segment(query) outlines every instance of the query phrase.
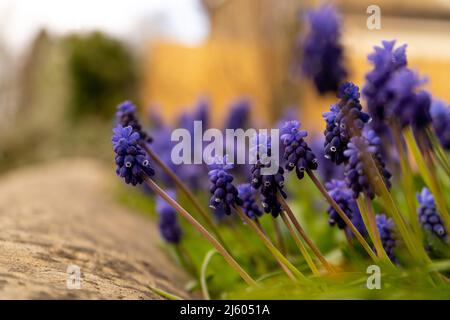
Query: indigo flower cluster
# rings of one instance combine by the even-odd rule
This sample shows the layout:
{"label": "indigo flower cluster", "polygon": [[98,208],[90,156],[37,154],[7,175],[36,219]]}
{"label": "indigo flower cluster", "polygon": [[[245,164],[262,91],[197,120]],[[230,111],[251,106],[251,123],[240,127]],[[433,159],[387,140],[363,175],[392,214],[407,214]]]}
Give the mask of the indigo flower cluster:
{"label": "indigo flower cluster", "polygon": [[359,100],[360,96],[358,87],[350,82],[340,85],[337,96],[341,100],[336,104],[332,105],[329,112],[325,112],[323,116],[326,122],[326,128],[324,132],[325,140],[324,146],[326,158],[339,165],[345,161],[346,157],[344,153],[352,136],[358,136],[366,123],[370,122],[370,116],[366,113],[362,111],[362,107]]}
{"label": "indigo flower cluster", "polygon": [[421,192],[417,194],[417,198],[419,202],[418,215],[419,221],[425,231],[432,233],[445,242],[449,241],[448,240],[448,235],[440,215],[436,207],[435,201],[432,195],[428,189],[424,187]]}
{"label": "indigo flower cluster", "polygon": [[241,184],[237,186],[238,191],[238,195],[241,200],[242,198],[242,208],[244,212],[249,218],[254,219],[254,218],[262,216],[263,214],[258,205],[256,199],[256,193],[249,183],[244,183],[246,184]]}
{"label": "indigo flower cluster", "polygon": [[127,184],[137,185],[143,182],[145,176],[152,177],[156,172],[151,168],[149,159],[142,148],[138,143],[140,139],[139,133],[134,131],[131,126],[123,127],[119,124],[113,131],[112,142],[114,151],[116,154],[115,160],[116,164],[116,171],[117,175],[123,178]]}
{"label": "indigo flower cluster", "polygon": [[446,150],[450,150],[450,106],[446,105],[443,101],[436,100],[432,103],[430,111],[432,120],[432,125],[438,139],[442,146]]}
{"label": "indigo flower cluster", "polygon": [[129,101],[126,101],[118,105],[116,115],[116,119],[117,123],[124,127],[131,126],[135,132],[139,133],[141,141],[148,143],[151,143],[153,140],[143,129],[136,115],[137,109],[133,103]]}
{"label": "indigo flower cluster", "polygon": [[397,261],[394,251],[397,244],[395,232],[395,225],[392,219],[383,214],[377,214],[376,217],[376,222],[377,228],[379,232],[383,248],[388,256],[392,262],[396,263]]}
{"label": "indigo flower cluster", "polygon": [[[177,218],[177,213],[173,207],[160,197],[157,197],[156,202],[156,211],[159,216],[159,221],[158,225],[160,233],[163,239],[167,242],[172,244],[176,244],[180,242],[182,235],[182,231]],[[176,198],[175,192],[168,190],[167,193],[172,199]]]}
{"label": "indigo flower cluster", "polygon": [[387,85],[394,74],[399,70],[407,66],[406,51],[406,44],[394,49],[396,41],[393,41],[383,41],[381,47],[377,46],[374,47],[374,52],[368,56],[368,60],[373,64],[374,68],[366,76],[366,82],[362,90],[362,93],[366,100],[369,113],[372,118],[371,126],[377,134],[382,135],[389,131],[386,121],[390,115],[387,108],[392,98],[391,94],[387,88]]}
{"label": "indigo flower cluster", "polygon": [[208,174],[211,183],[210,190],[211,195],[210,202],[210,207],[214,209],[223,209],[226,215],[231,215],[231,208],[237,205],[240,206],[243,204],[242,200],[239,198],[238,191],[233,184],[234,177],[227,171],[233,169],[233,165],[227,163],[227,157],[224,157],[224,159],[220,160],[217,159],[215,163],[209,166],[210,170]]}
{"label": "indigo flower cluster", "polygon": [[[343,152],[348,159],[348,162],[345,168],[345,173],[347,185],[352,189],[354,198],[357,198],[361,192],[373,200],[377,191],[376,183],[385,183],[386,187],[390,189],[390,183],[391,173],[387,170],[381,155],[380,148],[381,143],[380,139],[373,130],[365,130],[362,136],[357,136],[353,137],[348,145],[348,149]],[[383,179],[383,181],[379,181],[378,176],[378,171]]]}
{"label": "indigo flower cluster", "polygon": [[336,91],[339,85],[348,76],[344,66],[343,49],[340,43],[341,27],[341,23],[336,10],[332,5],[325,5],[314,10],[310,10],[306,15],[306,19],[309,31],[300,46],[302,50],[302,62],[301,66],[303,74],[314,82],[316,88],[320,94]]}
{"label": "indigo flower cluster", "polygon": [[305,169],[316,170],[318,166],[318,162],[316,157],[304,139],[307,135],[307,131],[300,131],[300,122],[293,120],[295,121],[289,121],[284,124],[283,131],[287,133],[282,134],[281,139],[284,145],[284,159],[286,162],[285,166],[286,170],[291,171],[295,168],[296,175],[301,180],[304,176]]}
{"label": "indigo flower cluster", "polygon": [[281,205],[277,198],[278,192],[282,197],[286,198],[287,196],[283,189],[284,187],[284,169],[278,165],[278,171],[274,174],[269,174],[263,175],[261,170],[270,166],[270,163],[266,163],[259,158],[259,153],[267,153],[270,157],[272,148],[270,138],[263,134],[260,134],[255,137],[258,150],[256,150],[257,156],[257,162],[251,166],[251,184],[253,188],[260,191],[262,198],[262,205],[265,213],[271,213],[273,217],[277,217],[282,209]]}

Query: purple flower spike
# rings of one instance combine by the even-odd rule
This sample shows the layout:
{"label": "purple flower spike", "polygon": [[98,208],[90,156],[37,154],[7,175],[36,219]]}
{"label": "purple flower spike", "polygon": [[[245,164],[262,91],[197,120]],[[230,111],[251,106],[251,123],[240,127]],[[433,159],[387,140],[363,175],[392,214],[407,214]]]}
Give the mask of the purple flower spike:
{"label": "purple flower spike", "polygon": [[136,115],[137,109],[133,103],[129,101],[126,101],[118,105],[116,115],[116,120],[117,124],[119,124],[124,127],[131,126],[135,132],[139,134],[143,142],[151,143],[153,139],[143,130],[141,125]]}
{"label": "purple flower spike", "polygon": [[[167,242],[172,244],[176,244],[180,242],[182,235],[182,231],[177,218],[177,213],[173,207],[168,204],[165,200],[160,197],[157,197],[156,202],[156,211],[159,216],[159,221],[158,225],[160,233],[163,239]],[[176,198],[175,192],[171,190],[166,191],[172,199]]]}
{"label": "purple flower spike", "polygon": [[281,139],[285,147],[284,152],[284,158],[286,161],[285,170],[291,171],[295,168],[298,179],[303,179],[305,169],[316,170],[318,166],[317,158],[316,157],[304,139],[307,135],[307,131],[300,131],[300,122],[293,120],[295,121],[289,121],[284,124],[283,129],[284,134],[282,134]]}
{"label": "purple flower spike", "polygon": [[[378,179],[378,174],[377,170],[380,172],[384,182],[389,189],[390,187],[390,182],[389,180],[391,176],[390,172],[385,168],[385,164],[382,158],[380,150],[380,140],[373,130],[365,130],[362,136],[353,137],[348,145],[348,149],[344,151],[344,155],[348,158],[348,162],[345,168],[345,174],[348,187],[352,189],[355,200],[361,192],[373,200],[377,191],[375,187]],[[372,157],[373,163],[371,162],[369,157]],[[375,162],[376,167],[372,166]]]}
{"label": "purple flower spike", "polygon": [[236,205],[242,205],[243,201],[239,198],[237,189],[233,184],[234,177],[227,171],[232,170],[233,165],[227,163],[227,157],[223,157],[225,158],[220,160],[217,159],[215,163],[209,166],[210,170],[208,174],[211,183],[210,190],[211,195],[210,202],[210,207],[214,209],[223,209],[227,215],[231,215],[231,208]]}
{"label": "purple flower spike", "polygon": [[251,219],[262,216],[264,214],[263,213],[260,209],[256,201],[256,196],[255,191],[248,182],[247,184],[242,184],[237,186],[239,196],[242,200],[243,202],[242,207],[245,214]]}
{"label": "purple flower spike", "polygon": [[339,85],[347,76],[347,72],[344,67],[343,58],[343,49],[340,43],[341,29],[341,22],[335,7],[330,5],[325,5],[313,10],[308,11],[305,17],[309,27],[309,31],[304,40],[299,43],[299,47],[302,52],[299,56],[302,56],[301,68],[304,75],[313,81],[316,88],[320,94],[337,90]]}
{"label": "purple flower spike", "polygon": [[396,263],[397,260],[394,253],[395,248],[397,244],[396,240],[395,231],[395,225],[392,219],[383,214],[378,214],[376,217],[376,222],[377,228],[380,234],[382,245],[386,253],[392,262]]}
{"label": "purple flower spike", "polygon": [[141,184],[144,180],[144,176],[152,177],[155,173],[150,165],[150,161],[142,148],[138,143],[140,137],[138,133],[133,131],[132,126],[124,127],[118,125],[113,131],[112,143],[114,151],[116,154],[115,161],[117,166],[116,171],[117,175],[123,178],[126,183],[134,185]]}
{"label": "purple flower spike", "polygon": [[433,101],[430,112],[432,119],[432,124],[435,132],[442,146],[446,150],[450,150],[450,106],[446,104],[446,103],[442,101],[437,100]]}
{"label": "purple flower spike", "polygon": [[424,187],[421,192],[417,194],[417,198],[419,202],[418,215],[420,224],[422,225],[423,229],[435,235],[443,241],[448,243],[448,235],[443,223],[441,216],[437,210],[433,196],[428,189]]}

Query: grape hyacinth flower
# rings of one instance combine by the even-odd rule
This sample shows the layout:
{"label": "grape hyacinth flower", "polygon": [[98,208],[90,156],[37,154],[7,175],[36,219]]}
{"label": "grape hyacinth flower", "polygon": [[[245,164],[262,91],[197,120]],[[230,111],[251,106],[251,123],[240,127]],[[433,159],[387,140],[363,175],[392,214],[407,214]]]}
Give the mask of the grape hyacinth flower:
{"label": "grape hyacinth flower", "polygon": [[448,243],[448,235],[440,215],[436,207],[435,201],[432,194],[430,192],[425,186],[421,192],[416,195],[420,205],[418,209],[418,213],[419,221],[423,228],[425,230],[435,235],[443,241]]}
{"label": "grape hyacinth flower", "polygon": [[210,207],[214,209],[223,209],[227,215],[231,215],[231,208],[236,205],[241,206],[244,202],[239,198],[238,191],[232,182],[233,182],[234,178],[229,172],[234,166],[228,163],[226,155],[223,159],[216,159],[214,164],[209,166],[210,170],[208,174],[211,183],[210,192],[212,195],[210,199]]}
{"label": "grape hyacinth flower", "polygon": [[344,152],[352,136],[359,136],[365,124],[370,121],[370,116],[366,113],[362,111],[362,107],[359,100],[360,96],[358,87],[349,81],[340,86],[337,96],[341,100],[336,104],[332,105],[329,112],[322,113],[326,123],[326,128],[324,132],[325,140],[324,146],[325,150],[325,157],[338,165],[344,162],[346,159]]}
{"label": "grape hyacinth flower", "polygon": [[286,170],[291,171],[295,168],[296,175],[301,180],[304,176],[305,169],[316,170],[318,166],[317,159],[309,146],[304,139],[307,135],[307,131],[301,131],[299,122],[294,120],[286,122],[283,127],[284,134],[280,137],[285,147],[284,154],[284,159],[286,162],[285,166]]}
{"label": "grape hyacinth flower", "polygon": [[450,150],[450,106],[444,102],[439,100],[436,100],[432,103],[430,111],[432,120],[432,124],[437,137],[440,143],[445,150]]}
{"label": "grape hyacinth flower", "polygon": [[[348,188],[344,180],[338,180],[334,179],[324,184],[329,194],[344,212],[346,215],[352,222],[361,234],[364,235],[367,233],[358,207],[356,202],[353,196],[352,190]],[[339,215],[335,209],[331,205],[327,210],[329,217],[329,224],[332,226],[337,225],[338,228],[346,231],[350,236],[351,233],[343,219]]]}
{"label": "grape hyacinth flower", "polygon": [[[160,197],[157,197],[156,202],[156,211],[159,216],[159,221],[158,225],[160,233],[163,239],[167,242],[173,244],[178,244],[181,240],[182,235],[182,231],[177,218],[177,213],[173,207]],[[176,199],[175,191],[168,190],[167,192],[172,199]]]}
{"label": "grape hyacinth flower", "polygon": [[117,124],[119,124],[123,127],[131,126],[135,132],[139,133],[141,141],[148,143],[151,143],[153,140],[143,129],[136,115],[137,109],[133,103],[129,101],[126,101],[118,105],[116,114],[116,118]]}
{"label": "grape hyacinth flower", "polygon": [[254,219],[263,215],[263,213],[260,209],[256,201],[256,198],[255,191],[248,182],[244,184],[241,184],[237,186],[238,191],[238,195],[240,199],[242,199],[243,203],[242,204],[242,208],[244,212],[250,219]]}
{"label": "grape hyacinth flower", "polygon": [[271,175],[262,175],[261,170],[270,166],[270,163],[264,163],[258,154],[263,150],[270,156],[272,147],[270,137],[264,134],[259,134],[254,137],[255,143],[259,152],[256,151],[257,156],[256,163],[251,166],[251,184],[254,189],[260,190],[262,198],[262,205],[265,213],[271,213],[273,217],[277,217],[281,211],[282,207],[277,198],[278,191],[284,199],[287,196],[283,189],[284,187],[284,169],[279,166],[277,172]]}
{"label": "grape hyacinth flower", "polygon": [[318,171],[323,181],[329,181],[333,179],[342,179],[344,176],[343,170],[343,166],[334,164],[330,159],[325,157],[324,148],[323,149],[324,143],[324,137],[321,135],[317,135],[312,138],[311,149],[317,157],[318,161]]}
{"label": "grape hyacinth flower", "polygon": [[[377,193],[376,183],[378,179],[377,169],[378,170],[387,188],[390,188],[390,180],[391,174],[386,168],[380,152],[380,139],[373,130],[365,130],[362,136],[357,136],[353,137],[348,145],[348,149],[343,154],[348,158],[348,162],[345,168],[345,174],[348,187],[352,189],[354,199],[358,198],[359,194],[363,193],[371,199],[373,199]],[[369,157],[373,157],[371,162]]]}
{"label": "grape hyacinth flower", "polygon": [[386,253],[392,262],[396,263],[397,260],[394,253],[395,248],[397,243],[395,233],[395,225],[392,219],[387,217],[385,214],[377,214],[376,217],[376,223],[380,236],[383,247]]}
{"label": "grape hyacinth flower", "polygon": [[116,172],[118,176],[122,177],[127,184],[137,185],[143,182],[145,176],[152,177],[156,172],[151,168],[149,159],[143,149],[138,143],[140,136],[138,132],[135,132],[131,126],[123,127],[119,124],[113,131],[112,142],[114,151],[116,154],[115,160],[117,167]]}
{"label": "grape hyacinth flower", "polygon": [[250,117],[250,109],[251,105],[250,100],[244,98],[240,98],[232,103],[229,109],[230,109],[227,117],[224,123],[224,129],[241,129],[245,130],[248,128]]}
{"label": "grape hyacinth flower", "polygon": [[426,128],[431,122],[430,108],[431,104],[431,97],[425,90],[418,91],[419,87],[427,81],[419,77],[416,73],[409,69],[405,68],[395,73],[387,84],[387,89],[392,98],[389,108],[391,109],[391,116],[396,118],[402,128],[411,125],[416,129],[420,130]]}
{"label": "grape hyacinth flower", "polygon": [[362,90],[362,93],[366,100],[369,113],[373,120],[371,124],[372,129],[379,135],[386,134],[389,130],[386,121],[390,115],[388,110],[386,109],[392,97],[387,88],[387,84],[395,73],[397,71],[407,66],[406,49],[406,44],[394,49],[396,41],[392,41],[383,41],[381,47],[377,46],[374,47],[374,52],[368,56],[368,60],[373,64],[374,68],[366,76],[366,82]]}
{"label": "grape hyacinth flower", "polygon": [[299,50],[303,50],[301,54],[302,58],[301,68],[304,75],[313,81],[316,88],[320,94],[336,91],[339,85],[348,76],[344,66],[343,49],[340,43],[341,29],[341,22],[335,7],[330,5],[325,5],[313,10],[309,10],[306,15],[306,21],[309,27],[307,36],[299,43]]}

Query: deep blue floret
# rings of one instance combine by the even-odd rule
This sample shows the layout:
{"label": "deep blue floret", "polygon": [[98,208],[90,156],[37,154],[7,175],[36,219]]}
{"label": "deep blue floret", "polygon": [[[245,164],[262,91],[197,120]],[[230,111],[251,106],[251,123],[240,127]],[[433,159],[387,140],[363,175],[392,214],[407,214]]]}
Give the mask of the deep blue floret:
{"label": "deep blue floret", "polygon": [[208,174],[211,184],[210,188],[210,192],[212,195],[210,199],[210,207],[214,209],[223,209],[227,215],[231,215],[231,208],[237,205],[240,206],[242,205],[242,201],[238,195],[238,191],[233,184],[234,177],[229,173],[229,170],[233,169],[233,165],[227,163],[227,157],[222,158],[224,159],[219,160],[217,159],[215,163],[209,166],[210,170]]}
{"label": "deep blue floret", "polygon": [[131,126],[135,132],[139,133],[140,137],[143,142],[151,143],[153,139],[148,135],[148,133],[143,130],[141,125],[136,115],[137,111],[136,107],[131,101],[126,101],[118,105],[116,115],[116,120],[117,124],[119,124],[124,127]]}
{"label": "deep blue floret", "polygon": [[318,166],[317,158],[316,157],[304,139],[307,135],[307,131],[300,131],[300,123],[294,120],[292,121],[288,121],[284,124],[283,129],[284,134],[281,135],[281,139],[285,147],[283,157],[285,161],[285,170],[292,171],[295,167],[296,174],[299,179],[303,179],[305,170],[316,170]]}
{"label": "deep blue floret", "polygon": [[304,39],[299,42],[299,48],[302,52],[302,59],[301,68],[304,75],[312,80],[319,93],[324,94],[324,93],[337,90],[340,83],[345,80],[347,73],[344,66],[343,49],[340,43],[341,24],[340,19],[334,6],[329,5],[325,5],[313,10],[308,11],[306,15],[306,21],[308,24],[308,33]]}
{"label": "deep blue floret", "polygon": [[[160,233],[163,239],[169,243],[176,244],[180,242],[182,235],[182,231],[178,221],[177,213],[175,209],[171,206],[163,199],[161,197],[157,197],[156,202],[156,211],[159,216],[159,221],[158,225]],[[168,190],[167,192],[172,199],[176,198],[175,192]]]}
{"label": "deep blue floret", "polygon": [[324,143],[324,137],[321,135],[317,135],[312,138],[311,148],[314,153],[317,157],[318,163],[318,171],[323,181],[329,181],[333,179],[341,179],[344,177],[343,170],[344,169],[342,165],[337,165],[330,160],[325,157],[324,148],[323,149]]}
{"label": "deep blue floret", "polygon": [[430,111],[432,119],[432,124],[435,132],[442,146],[446,150],[450,150],[450,106],[444,102],[439,100],[436,100],[432,103]]}
{"label": "deep blue floret", "polygon": [[387,89],[387,84],[395,72],[407,66],[406,51],[406,44],[394,49],[395,43],[395,41],[383,41],[381,47],[374,47],[374,52],[367,57],[374,67],[366,76],[366,82],[362,90],[362,93],[366,100],[369,113],[373,119],[371,126],[377,134],[382,135],[388,133],[388,126],[386,121],[390,114],[387,108],[392,98],[392,94]]}
{"label": "deep blue floret", "polygon": [[[284,187],[284,171],[282,167],[278,166],[278,170],[275,174],[263,175],[262,174],[261,170],[270,166],[270,163],[263,162],[259,157],[259,153],[257,153],[257,162],[251,166],[251,184],[254,189],[260,190],[262,198],[262,206],[265,213],[271,213],[273,217],[277,217],[281,211],[281,205],[276,197],[278,193],[285,198],[287,196],[283,189]],[[262,154],[267,153],[270,157],[272,148],[270,138],[266,135],[260,134],[255,137],[257,147]]]}
{"label": "deep blue floret", "polygon": [[418,215],[419,221],[423,228],[425,230],[435,235],[445,242],[449,241],[448,240],[448,235],[447,233],[441,217],[436,207],[435,202],[433,196],[428,189],[424,187],[421,192],[417,194],[417,198],[419,202]]}
{"label": "deep blue floret", "polygon": [[[378,191],[376,184],[380,182],[378,176],[378,171],[389,189],[390,187],[390,180],[391,175],[386,168],[380,152],[380,140],[373,130],[365,130],[362,136],[353,137],[348,145],[347,149],[344,153],[348,160],[348,162],[345,168],[345,174],[348,187],[352,189],[354,198],[357,198],[361,192],[372,199]],[[370,160],[372,157],[373,161]]]}
{"label": "deep blue floret", "polygon": [[113,130],[112,142],[114,151],[116,154],[115,160],[117,167],[115,172],[127,182],[125,183],[135,185],[140,184],[144,181],[144,177],[152,177],[155,172],[150,166],[150,162],[143,149],[138,143],[140,137],[138,133],[133,131],[132,126],[125,127],[125,128],[119,125]]}
{"label": "deep blue floret", "polygon": [[365,124],[370,121],[370,116],[366,113],[362,111],[362,107],[359,100],[359,90],[357,86],[350,82],[346,82],[339,87],[339,91],[337,95],[341,100],[336,104],[332,105],[329,112],[322,113],[326,123],[326,128],[324,132],[325,140],[324,146],[326,158],[337,164],[343,163],[346,159],[344,152],[352,136],[359,136]]}
{"label": "deep blue floret", "polygon": [[242,207],[244,212],[249,218],[254,219],[254,218],[262,216],[263,213],[260,209],[257,203],[255,190],[253,189],[249,183],[245,183],[247,184],[242,184],[237,186],[239,198],[243,200]]}
{"label": "deep blue floret", "polygon": [[397,244],[395,232],[395,225],[392,219],[383,214],[377,214],[376,217],[376,223],[380,236],[383,247],[386,253],[392,262],[396,263],[397,260],[394,253],[395,248]]}

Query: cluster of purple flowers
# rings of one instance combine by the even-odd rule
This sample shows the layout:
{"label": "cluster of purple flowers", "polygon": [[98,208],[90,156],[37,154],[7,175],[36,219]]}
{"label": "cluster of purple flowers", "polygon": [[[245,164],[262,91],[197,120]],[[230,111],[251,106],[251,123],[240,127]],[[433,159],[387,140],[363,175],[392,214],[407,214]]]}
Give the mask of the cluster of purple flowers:
{"label": "cluster of purple flowers", "polygon": [[448,235],[440,215],[436,207],[435,201],[433,196],[427,188],[423,188],[421,192],[416,195],[420,205],[418,209],[418,214],[419,220],[424,230],[432,233],[445,242],[449,241],[448,240]]}
{"label": "cluster of purple flowers", "polygon": [[124,127],[131,126],[135,132],[139,133],[141,141],[148,143],[151,143],[153,140],[151,136],[143,130],[141,125],[136,115],[137,108],[131,101],[126,101],[118,105],[116,115],[116,120],[117,124],[119,124]]}
{"label": "cluster of purple flowers", "polygon": [[392,262],[396,263],[397,261],[394,250],[395,250],[397,244],[395,230],[395,225],[392,219],[383,214],[378,214],[376,217],[376,222],[377,228],[379,232],[383,248],[388,256]]}
{"label": "cluster of purple flowers", "polygon": [[[177,213],[165,200],[160,197],[157,197],[156,202],[156,211],[159,216],[159,221],[158,225],[160,233],[163,239],[167,242],[172,244],[176,244],[180,242],[182,235],[182,231],[177,218]],[[176,199],[175,191],[169,190],[167,192],[172,199]]]}
{"label": "cluster of purple flowers", "polygon": [[304,139],[307,135],[307,131],[300,131],[300,123],[297,121],[289,121],[284,124],[283,128],[284,134],[280,137],[284,145],[284,159],[286,162],[285,166],[286,170],[291,171],[295,168],[296,175],[301,180],[304,176],[305,169],[316,170],[318,166],[318,162],[316,157]]}
{"label": "cluster of purple flowers", "polygon": [[305,38],[299,44],[302,51],[301,55],[302,59],[301,68],[304,75],[313,81],[318,92],[322,94],[332,91],[336,91],[339,85],[348,76],[344,66],[343,49],[340,43],[341,24],[336,8],[330,5],[326,5],[313,10],[308,11],[306,15],[306,19],[309,31]]}
{"label": "cluster of purple flowers", "polygon": [[441,144],[445,150],[450,150],[450,106],[443,101],[435,100],[432,104],[430,111],[432,119],[432,124],[435,132]]}
{"label": "cluster of purple flowers", "polygon": [[256,198],[256,193],[249,183],[244,183],[246,184],[241,184],[237,186],[239,198],[242,199],[242,207],[244,212],[249,218],[254,219],[254,218],[262,216],[263,214],[258,205]]}
{"label": "cluster of purple flowers", "polygon": [[329,112],[325,112],[323,116],[326,122],[326,128],[324,132],[325,140],[324,146],[325,150],[325,157],[338,165],[346,161],[346,157],[344,153],[352,136],[359,136],[365,124],[370,121],[370,116],[366,113],[362,111],[362,107],[359,100],[360,96],[358,87],[350,82],[340,85],[337,96],[341,100],[336,104],[332,105]]}
{"label": "cluster of purple flowers", "polygon": [[123,127],[119,124],[113,131],[112,142],[114,151],[116,154],[115,160],[116,164],[116,173],[125,180],[126,183],[134,185],[141,184],[144,180],[144,176],[151,177],[156,173],[150,165],[150,161],[143,149],[138,143],[140,139],[139,133],[134,131],[131,126]]}

